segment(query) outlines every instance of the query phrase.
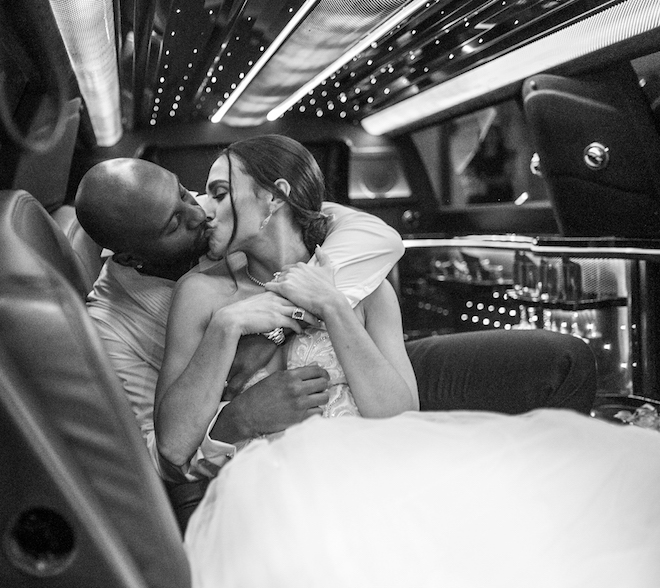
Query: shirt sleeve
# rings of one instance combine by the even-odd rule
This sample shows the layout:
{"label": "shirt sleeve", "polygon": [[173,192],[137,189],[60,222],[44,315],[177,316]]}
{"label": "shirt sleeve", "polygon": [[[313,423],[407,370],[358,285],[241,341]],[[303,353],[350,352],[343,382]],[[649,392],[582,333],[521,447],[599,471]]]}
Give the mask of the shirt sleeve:
{"label": "shirt sleeve", "polygon": [[153,393],[155,389],[158,377],[158,370],[147,361],[133,348],[129,335],[122,335],[119,321],[114,322],[102,318],[103,313],[95,308],[88,308],[114,369],[120,380],[137,421],[139,428],[155,467],[162,476],[160,461],[156,447],[153,420],[153,406],[154,400]]}
{"label": "shirt sleeve", "polygon": [[158,369],[137,351],[131,342],[130,332],[122,333],[121,325],[116,321],[109,321],[102,318],[103,313],[97,309],[89,309],[115,371],[119,377],[136,419],[152,462],[161,478],[175,482],[194,481],[203,477],[214,477],[226,462],[234,456],[238,446],[211,439],[209,433],[226,402],[221,403],[215,416],[207,430],[203,442],[189,462],[181,467],[174,466],[162,458],[157,447],[153,418],[154,394],[158,378]]}
{"label": "shirt sleeve", "polygon": [[[215,415],[208,426],[206,430],[204,438],[195,453],[187,464],[180,468],[176,468],[179,475],[183,475],[188,481],[192,481],[201,477],[207,477],[211,478],[217,476],[219,471],[228,461],[234,457],[237,451],[249,442],[250,440],[236,444],[230,444],[211,438],[210,434],[215,424],[220,413],[230,402],[221,402]],[[162,467],[161,471],[165,470],[169,478],[174,478],[171,469],[175,467],[170,464],[169,467]]]}
{"label": "shirt sleeve", "polygon": [[[398,232],[376,216],[331,202],[324,202],[322,210],[331,217],[329,231],[322,248],[331,260],[335,273],[335,285],[347,298],[353,307],[376,289],[389,273],[402,256],[404,252],[403,242]],[[314,255],[309,264],[319,265]]]}

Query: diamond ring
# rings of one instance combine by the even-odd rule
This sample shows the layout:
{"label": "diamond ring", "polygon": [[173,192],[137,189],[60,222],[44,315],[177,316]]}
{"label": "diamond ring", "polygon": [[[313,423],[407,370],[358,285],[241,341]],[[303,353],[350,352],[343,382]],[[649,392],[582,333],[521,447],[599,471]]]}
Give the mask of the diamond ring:
{"label": "diamond ring", "polygon": [[281,275],[281,272],[278,271],[273,274],[273,281],[278,282]]}
{"label": "diamond ring", "polygon": [[303,309],[296,307],[292,313],[291,318],[295,320],[304,320],[305,312]]}
{"label": "diamond ring", "polygon": [[261,334],[278,346],[283,344],[285,340],[285,336],[282,327],[279,327],[267,332]]}

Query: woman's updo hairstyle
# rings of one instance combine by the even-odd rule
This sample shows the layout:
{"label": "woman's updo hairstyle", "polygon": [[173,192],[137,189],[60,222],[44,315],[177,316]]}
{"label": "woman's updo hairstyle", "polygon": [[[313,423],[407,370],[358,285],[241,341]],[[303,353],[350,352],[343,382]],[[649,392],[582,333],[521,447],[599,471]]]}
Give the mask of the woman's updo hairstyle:
{"label": "woman's updo hairstyle", "polygon": [[[311,153],[299,142],[285,136],[272,134],[250,138],[233,143],[220,154],[234,155],[240,160],[244,170],[259,186],[271,192],[289,204],[294,216],[294,220],[301,226],[305,245],[310,254],[314,253],[316,246],[323,243],[327,232],[327,215],[321,212],[321,205],[325,197],[325,181],[317,162]],[[292,188],[287,196],[274,182],[279,179],[286,179]]]}

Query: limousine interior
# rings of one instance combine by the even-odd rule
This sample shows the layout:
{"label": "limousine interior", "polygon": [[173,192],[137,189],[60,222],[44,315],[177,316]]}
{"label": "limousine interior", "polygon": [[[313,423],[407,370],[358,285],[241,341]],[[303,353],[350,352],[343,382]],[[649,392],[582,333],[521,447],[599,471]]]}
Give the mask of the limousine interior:
{"label": "limousine interior", "polygon": [[[72,323],[102,266],[99,248],[78,225],[73,204],[81,176],[99,161],[117,157],[145,158],[175,173],[189,190],[203,193],[209,168],[219,150],[237,139],[268,133],[288,134],[308,147],[325,173],[330,199],[377,215],[402,234],[406,252],[389,277],[400,300],[406,339],[489,329],[547,329],[579,337],[590,345],[598,365],[597,397],[591,415],[612,421],[620,410],[660,406],[660,185],[660,6],[656,0],[34,0],[0,2],[0,271],[2,438],[0,585],[7,586],[189,586],[179,533],[160,483],[141,447],[142,441],[120,396],[101,397],[115,383],[101,344],[84,320]],[[49,386],[65,362],[77,357],[88,363],[75,385],[48,398]],[[74,301],[63,295],[62,276],[76,294]],[[127,519],[121,531],[111,521],[115,511]],[[50,419],[64,404],[70,412],[65,420]],[[41,270],[43,259],[54,274]]]}

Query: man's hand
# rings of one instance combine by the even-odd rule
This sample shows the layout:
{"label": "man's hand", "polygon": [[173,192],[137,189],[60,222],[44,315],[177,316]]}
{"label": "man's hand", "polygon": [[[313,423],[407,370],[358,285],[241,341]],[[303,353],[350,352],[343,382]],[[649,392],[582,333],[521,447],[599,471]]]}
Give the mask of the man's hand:
{"label": "man's hand", "polygon": [[240,338],[235,357],[228,378],[228,384],[223,394],[222,400],[231,401],[240,393],[248,379],[260,369],[266,366],[277,350],[277,345],[263,336],[259,334],[257,335],[248,335]]}
{"label": "man's hand", "polygon": [[327,391],[329,376],[325,370],[317,366],[307,366],[289,370],[275,372],[254,385],[238,396],[223,409],[211,433],[211,437],[228,443],[234,443],[268,433],[281,431],[315,414],[322,414],[321,406],[327,403],[329,399]]}

